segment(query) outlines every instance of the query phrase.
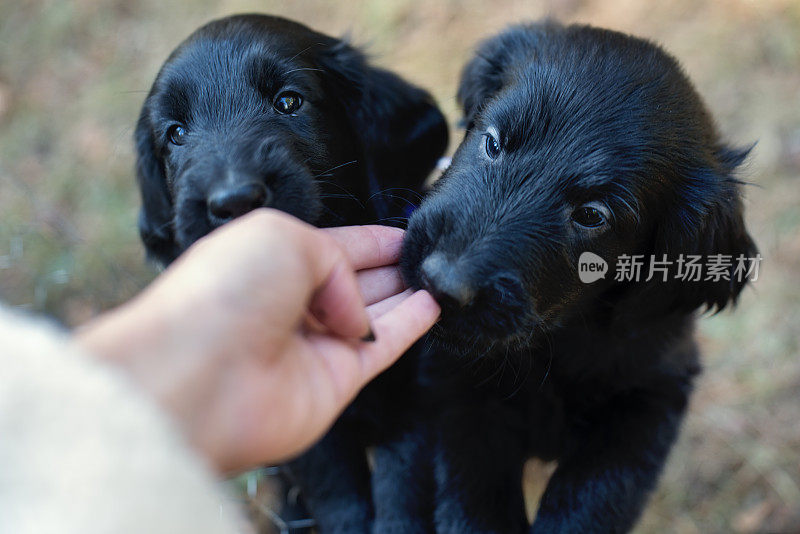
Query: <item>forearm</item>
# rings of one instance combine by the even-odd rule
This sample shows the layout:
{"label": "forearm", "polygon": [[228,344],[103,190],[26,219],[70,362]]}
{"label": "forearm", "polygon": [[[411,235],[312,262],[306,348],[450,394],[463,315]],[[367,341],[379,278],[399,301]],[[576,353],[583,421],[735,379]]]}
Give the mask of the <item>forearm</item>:
{"label": "forearm", "polygon": [[116,309],[104,314],[76,330],[72,339],[75,346],[94,359],[110,366],[122,373],[165,412],[191,444],[207,458],[215,458],[207,448],[208,440],[197,434],[202,425],[195,424],[207,410],[207,394],[211,381],[208,359],[200,356],[208,350],[209,342],[203,337],[204,331],[189,332],[176,329],[174,325],[204,323],[200,316],[208,313],[201,308],[195,308],[195,315],[191,320],[171,310],[171,303],[145,293]]}

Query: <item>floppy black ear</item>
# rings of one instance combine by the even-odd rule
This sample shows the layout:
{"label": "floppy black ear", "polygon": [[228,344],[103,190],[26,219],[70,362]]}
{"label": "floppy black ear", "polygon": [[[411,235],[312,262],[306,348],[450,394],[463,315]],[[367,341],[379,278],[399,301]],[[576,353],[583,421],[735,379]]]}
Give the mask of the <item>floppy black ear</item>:
{"label": "floppy black ear", "polygon": [[457,99],[463,110],[462,125],[468,130],[472,129],[477,114],[485,102],[502,88],[505,68],[503,61],[505,54],[497,39],[483,43],[475,55],[463,68],[457,93]]}
{"label": "floppy black ear", "polygon": [[561,26],[552,20],[538,23],[514,26],[480,44],[471,60],[466,64],[461,73],[457,96],[463,111],[463,124],[467,130],[472,129],[476,116],[487,100],[496,94],[503,86],[507,77],[521,61],[528,62],[535,58],[541,36],[551,29]]}
{"label": "floppy black ear", "polygon": [[358,139],[368,180],[369,200],[380,219],[408,215],[419,200],[424,188],[426,179],[447,147],[448,131],[446,120],[429,93],[410,84],[391,72],[369,65],[362,52],[341,41],[324,51],[320,60],[347,112],[354,134]]}
{"label": "floppy black ear", "polygon": [[155,260],[166,266],[178,256],[179,250],[174,238],[172,222],[173,216],[173,208],[171,198],[168,191],[162,162],[157,155],[151,126],[147,113],[148,105],[146,101],[137,124],[135,134],[137,182],[140,190],[142,205],[139,215],[138,224],[140,235],[146,249],[148,258]]}
{"label": "floppy black ear", "polygon": [[[655,257],[660,260],[660,254],[666,253],[673,262],[680,254],[701,256],[702,269],[702,280],[697,282],[674,280],[669,290],[677,306],[683,309],[694,309],[704,305],[709,310],[720,310],[730,303],[734,304],[750,277],[741,271],[740,258],[745,258],[745,270],[752,266],[750,259],[756,258],[758,251],[745,226],[741,194],[742,183],[733,177],[733,173],[746,157],[750,150],[735,150],[720,146],[716,151],[714,168],[700,168],[689,171],[682,184],[676,204],[680,208],[666,214],[657,231],[657,245]],[[717,280],[707,279],[709,274],[708,265],[720,258],[725,266],[730,260],[730,265],[722,269],[726,274]]]}

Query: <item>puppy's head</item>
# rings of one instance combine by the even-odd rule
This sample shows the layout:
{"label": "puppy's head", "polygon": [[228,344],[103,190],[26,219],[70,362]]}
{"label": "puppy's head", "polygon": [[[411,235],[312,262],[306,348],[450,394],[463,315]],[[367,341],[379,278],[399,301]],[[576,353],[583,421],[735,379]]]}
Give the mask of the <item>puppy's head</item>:
{"label": "puppy's head", "polygon": [[406,190],[420,191],[427,175],[447,145],[447,128],[443,117],[428,94],[388,72],[369,66],[360,52],[341,41],[320,34],[292,21],[263,15],[244,15],[218,20],[199,29],[173,52],[159,73],[144,104],[136,129],[137,175],[143,202],[139,227],[150,256],[166,264],[208,231],[256,207],[275,207],[316,225],[356,224],[399,215],[404,204],[389,204]]}
{"label": "puppy's head", "polygon": [[[448,169],[410,221],[403,252],[403,273],[412,285],[429,289],[444,307],[439,332],[442,338],[466,352],[473,348],[527,346],[537,334],[571,323],[611,322],[622,319],[649,320],[672,313],[686,313],[704,304],[720,308],[736,298],[744,283],[726,280],[698,282],[656,281],[624,282],[615,280],[618,258],[623,255],[667,255],[674,261],[679,254],[754,254],[754,246],[744,227],[738,182],[731,175],[747,153],[722,146],[701,100],[675,61],[653,44],[617,33],[587,27],[546,24],[516,27],[483,44],[464,71],[458,95],[464,107],[467,132]],[[592,251],[610,264],[606,277],[589,284],[581,282],[578,271],[579,256]]]}

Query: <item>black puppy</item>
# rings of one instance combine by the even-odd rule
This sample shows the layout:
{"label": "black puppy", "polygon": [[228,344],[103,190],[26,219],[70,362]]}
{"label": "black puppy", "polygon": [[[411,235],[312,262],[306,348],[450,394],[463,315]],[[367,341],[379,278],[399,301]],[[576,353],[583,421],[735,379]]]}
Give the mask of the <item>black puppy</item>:
{"label": "black puppy", "polygon": [[[542,498],[531,532],[541,533],[627,532],[637,520],[678,432],[699,363],[693,335],[694,311],[703,306],[720,309],[735,301],[746,280],[736,276],[737,259],[755,257],[756,249],[744,226],[739,183],[732,175],[747,154],[722,143],[703,103],[675,60],[652,43],[612,31],[547,22],[514,27],[483,43],[464,70],[458,93],[468,130],[448,169],[410,221],[403,248],[403,273],[414,286],[429,289],[443,306],[443,316],[432,337],[438,342],[421,359],[419,382],[427,386],[438,415],[404,447],[417,455],[399,460],[416,467],[419,477],[432,465],[435,491],[433,518],[436,532],[521,532],[528,529],[521,487],[522,464],[531,456],[559,462]],[[733,264],[720,269],[721,276],[691,281],[678,280],[681,255],[702,255],[702,263],[721,253]],[[646,262],[639,282],[620,276],[626,255],[672,261],[664,275],[660,270],[650,280]],[[588,251],[608,261],[606,277],[589,284],[579,281],[579,256]]]}
{"label": "black puppy", "polygon": [[[262,15],[241,15],[214,21],[196,31],[173,52],[160,71],[145,102],[136,128],[137,176],[143,203],[139,221],[140,232],[150,257],[166,265],[201,236],[237,216],[261,206],[277,208],[318,226],[404,221],[410,205],[418,201],[425,179],[446,147],[448,134],[445,120],[428,93],[386,71],[369,65],[362,53],[342,41],[318,33],[290,20]],[[373,383],[321,443],[295,462],[292,471],[323,531],[369,531],[371,512],[363,418],[357,415],[361,404],[370,422],[378,412],[377,403],[394,382],[405,382],[410,370],[401,365]],[[338,495],[359,494],[352,507],[339,506]],[[344,515],[356,516],[349,524],[338,519]]]}
{"label": "black puppy", "polygon": [[418,192],[447,144],[447,124],[429,94],[387,71],[368,65],[363,54],[344,42],[318,33],[287,19],[263,15],[239,15],[214,21],[197,30],[173,52],[161,69],[144,104],[136,130],[137,176],[143,202],[139,223],[140,232],[150,256],[166,265],[189,245],[219,225],[255,208],[266,206],[280,209],[318,226],[344,225],[398,220]]}

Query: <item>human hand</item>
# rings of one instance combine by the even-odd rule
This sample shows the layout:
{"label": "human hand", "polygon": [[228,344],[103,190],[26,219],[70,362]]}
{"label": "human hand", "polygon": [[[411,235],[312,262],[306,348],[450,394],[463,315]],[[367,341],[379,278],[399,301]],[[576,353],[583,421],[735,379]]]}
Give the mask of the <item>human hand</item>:
{"label": "human hand", "polygon": [[[192,444],[221,471],[233,471],[260,464],[278,462],[299,453],[318,439],[367,382],[389,366],[437,321],[439,308],[427,292],[405,290],[396,266],[403,232],[397,229],[375,226],[317,229],[278,211],[261,209],[229,223],[195,244],[137,298],[83,327],[76,335],[77,344],[124,370],[170,412]],[[370,321],[375,342],[359,341],[370,333]]]}

